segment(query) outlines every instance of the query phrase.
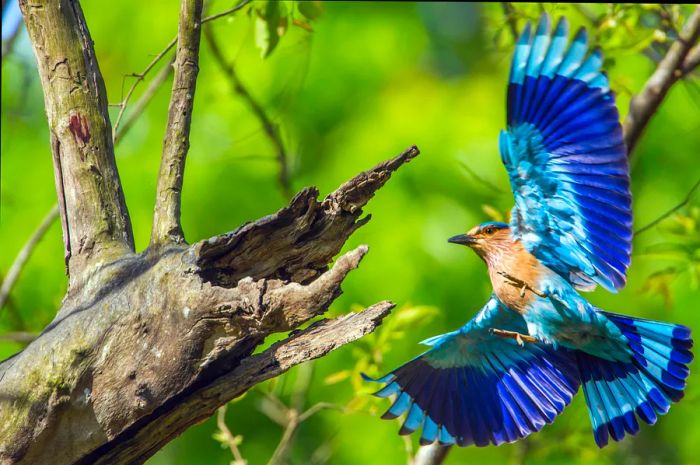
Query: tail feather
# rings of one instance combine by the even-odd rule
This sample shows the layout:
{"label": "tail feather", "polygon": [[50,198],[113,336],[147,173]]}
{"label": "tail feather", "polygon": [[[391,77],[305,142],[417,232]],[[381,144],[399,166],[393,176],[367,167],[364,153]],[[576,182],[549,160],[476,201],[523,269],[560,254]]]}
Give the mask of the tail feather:
{"label": "tail feather", "polygon": [[655,424],[658,416],[668,412],[671,404],[682,399],[689,371],[687,364],[692,361],[690,329],[684,326],[629,317],[605,312],[600,312],[621,330],[628,343],[630,359],[626,361],[614,361],[601,358],[582,352],[577,352],[577,361],[597,445],[603,448],[608,442],[608,437],[619,442],[626,434],[635,435],[639,430],[639,424],[636,417],[649,424]]}

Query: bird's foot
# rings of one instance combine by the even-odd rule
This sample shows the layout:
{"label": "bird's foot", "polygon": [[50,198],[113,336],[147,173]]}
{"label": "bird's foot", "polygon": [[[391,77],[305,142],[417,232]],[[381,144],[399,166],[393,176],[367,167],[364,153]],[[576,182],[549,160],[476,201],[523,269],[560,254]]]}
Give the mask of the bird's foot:
{"label": "bird's foot", "polygon": [[529,290],[539,297],[546,298],[550,296],[546,293],[532,287],[527,283],[519,278],[513,276],[508,273],[503,271],[499,271],[498,273],[509,281],[508,284],[512,285],[520,289],[520,298],[524,297],[526,290]]}
{"label": "bird's foot", "polygon": [[489,331],[492,334],[501,337],[514,339],[520,347],[524,347],[524,342],[534,343],[538,340],[534,337],[529,335],[525,335],[514,331],[502,330],[500,329],[490,328]]}

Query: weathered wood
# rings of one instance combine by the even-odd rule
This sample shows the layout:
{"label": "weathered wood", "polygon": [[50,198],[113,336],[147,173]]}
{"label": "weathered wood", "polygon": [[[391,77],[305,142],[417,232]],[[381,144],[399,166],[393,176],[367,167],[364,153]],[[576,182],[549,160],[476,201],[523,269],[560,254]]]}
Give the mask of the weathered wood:
{"label": "weathered wood", "polygon": [[[414,146],[401,155],[351,179],[319,203],[310,188],[297,196],[288,207],[228,234],[190,246],[174,245],[152,250],[140,255],[129,254],[97,269],[81,287],[68,294],[55,320],[22,352],[0,364],[0,463],[77,463],[140,463],[187,427],[208,416],[213,410],[258,382],[361,336],[378,325],[392,304],[384,303],[363,314],[324,323],[284,341],[260,356],[251,356],[253,349],[271,333],[291,330],[323,312],[340,293],[340,286],[347,273],[356,268],[367,249],[364,245],[341,256],[329,270],[326,266],[352,232],[365,223],[361,208],[399,166],[418,155]],[[299,208],[299,198],[315,208]],[[230,259],[246,257],[228,268]]]}

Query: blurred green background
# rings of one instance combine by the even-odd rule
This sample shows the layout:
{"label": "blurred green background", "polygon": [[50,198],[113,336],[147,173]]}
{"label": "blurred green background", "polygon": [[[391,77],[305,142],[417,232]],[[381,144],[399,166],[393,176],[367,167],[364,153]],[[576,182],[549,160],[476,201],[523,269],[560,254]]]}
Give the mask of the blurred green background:
{"label": "blurred green background", "polygon": [[[491,289],[483,263],[467,250],[447,243],[445,239],[487,219],[502,217],[513,205],[507,178],[497,151],[497,136],[505,121],[505,86],[513,40],[511,25],[520,30],[527,19],[536,19],[543,10],[592,29],[592,40],[602,47],[623,118],[631,95],[640,89],[693,6],[517,5],[508,17],[500,4],[332,2],[320,4],[283,2],[278,27],[270,27],[268,4],[256,2],[236,14],[209,24],[227,58],[251,94],[279,127],[288,154],[293,191],[316,184],[324,196],[350,177],[416,143],[423,154],[396,173],[365,209],[373,219],[350,238],[344,250],[368,243],[371,252],[343,285],[344,294],[331,306],[332,316],[388,298],[399,304],[379,333],[261,386],[228,406],[227,425],[249,464],[266,463],[282,437],[285,405],[307,408],[324,401],[342,409],[323,409],[301,424],[284,463],[404,464],[417,443],[397,436],[399,424],[378,419],[389,403],[368,397],[373,388],[358,381],[359,369],[377,376],[420,354],[419,340],[460,327],[486,301]],[[183,199],[183,227],[190,243],[220,233],[281,208],[288,200],[279,185],[274,148],[249,106],[238,97],[203,39]],[[56,200],[43,101],[34,59],[25,33],[20,33],[10,54],[2,60],[2,94],[0,274],[4,276],[21,247]],[[582,395],[551,425],[521,443],[501,447],[453,449],[446,463],[571,464],[586,463],[697,464],[700,435],[700,377],[690,376],[686,398],[652,428],[643,426],[639,435],[600,451],[595,447]],[[700,194],[676,213],[636,238],[627,288],[615,296],[600,290],[590,295],[591,302],[607,310],[685,324],[700,335]],[[700,176],[700,84],[696,75],[674,86],[642,138],[632,162],[635,226],[642,227],[682,201]],[[176,33],[178,2],[124,0],[117,2],[82,1],[111,102],[118,103],[134,79],[123,76],[142,70]],[[117,148],[117,159],[139,251],[147,246],[171,79],[167,81]],[[60,227],[55,222],[33,254],[0,317],[0,335],[21,331],[38,332],[52,320],[66,287]],[[187,431],[152,458],[148,464],[229,464],[235,460],[213,418]],[[21,343],[0,341],[0,360],[23,348]],[[232,3],[219,0],[207,4],[210,14],[232,7]],[[146,89],[141,83],[131,103]],[[270,49],[280,31],[279,44]],[[112,108],[113,123],[119,108]]]}

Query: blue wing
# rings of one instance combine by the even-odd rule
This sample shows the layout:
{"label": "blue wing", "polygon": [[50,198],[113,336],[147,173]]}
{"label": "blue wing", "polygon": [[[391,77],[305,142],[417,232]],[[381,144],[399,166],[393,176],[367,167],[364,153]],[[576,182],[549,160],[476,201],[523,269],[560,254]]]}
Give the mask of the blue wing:
{"label": "blue wing", "polygon": [[508,92],[508,129],[500,135],[501,156],[509,175],[515,199],[511,222],[512,232],[534,256],[581,289],[595,287],[596,282],[612,292],[624,287],[631,254],[632,222],[628,161],[617,108],[605,74],[601,71],[602,57],[598,49],[587,55],[587,34],[582,28],[568,47],[568,23],[562,18],[550,37],[548,16],[543,16],[533,38],[528,24],[517,44],[512,64]]}
{"label": "blue wing", "polygon": [[409,434],[422,427],[421,443],[426,444],[438,441],[442,444],[476,445],[481,446],[513,442],[541,429],[546,424],[552,422],[571,400],[579,386],[579,375],[570,353],[564,349],[556,350],[551,346],[538,343],[527,343],[522,347],[512,340],[493,335],[488,330],[492,328],[528,333],[525,323],[519,314],[508,309],[493,296],[474,318],[459,330],[429,339],[423,343],[432,346],[430,350],[380,379],[372,380],[388,384],[374,395],[381,397],[396,395],[396,400],[382,418],[392,418],[408,413],[399,434]]}

